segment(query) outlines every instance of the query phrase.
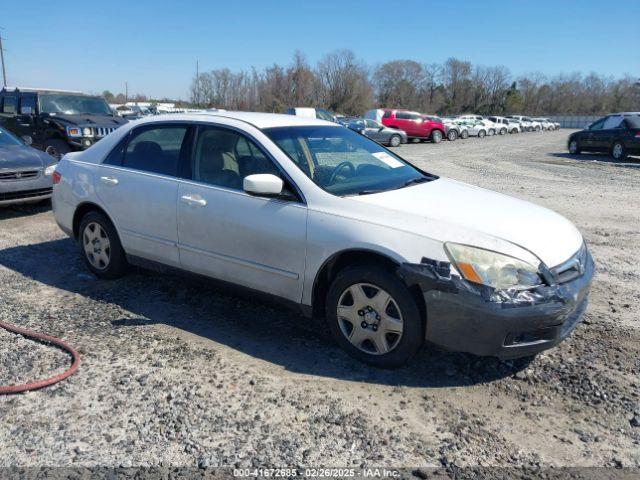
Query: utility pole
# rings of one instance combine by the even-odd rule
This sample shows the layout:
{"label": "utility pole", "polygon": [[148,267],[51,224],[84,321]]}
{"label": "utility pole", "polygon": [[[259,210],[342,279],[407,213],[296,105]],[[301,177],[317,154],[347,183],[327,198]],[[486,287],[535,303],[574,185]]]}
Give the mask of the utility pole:
{"label": "utility pole", "polygon": [[195,94],[196,98],[196,108],[199,108],[199,62],[200,61],[196,60],[196,87],[195,85],[196,90]]}
{"label": "utility pole", "polygon": [[[2,65],[3,85],[5,87],[7,86],[6,71],[4,57],[4,51],[2,42],[3,38],[0,34],[0,61]],[[4,30],[1,27],[0,30]]]}

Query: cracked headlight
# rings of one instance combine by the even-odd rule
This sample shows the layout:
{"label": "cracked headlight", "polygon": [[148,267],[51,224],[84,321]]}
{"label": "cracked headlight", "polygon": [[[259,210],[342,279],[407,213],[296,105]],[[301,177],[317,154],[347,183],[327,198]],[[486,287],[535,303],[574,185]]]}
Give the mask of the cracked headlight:
{"label": "cracked headlight", "polygon": [[543,282],[538,273],[538,265],[507,255],[476,247],[453,243],[445,243],[445,250],[450,260],[463,277],[465,279],[471,282],[488,286],[498,290],[529,288],[539,285]]}

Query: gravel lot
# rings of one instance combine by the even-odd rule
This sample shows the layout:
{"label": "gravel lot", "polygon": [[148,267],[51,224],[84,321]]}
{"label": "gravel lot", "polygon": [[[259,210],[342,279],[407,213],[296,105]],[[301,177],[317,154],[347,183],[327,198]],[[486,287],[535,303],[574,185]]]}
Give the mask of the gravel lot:
{"label": "gravel lot", "polygon": [[[550,207],[572,220],[584,234],[598,265],[590,302],[584,321],[567,341],[529,363],[500,361],[425,348],[410,366],[394,371],[375,371],[351,359],[325,337],[321,328],[280,307],[181,278],[137,271],[114,283],[96,280],[85,271],[73,242],[58,230],[48,206],[0,209],[0,319],[62,337],[78,348],[83,360],[78,374],[52,388],[20,395],[0,397],[0,466],[363,466],[609,466],[640,467],[640,163],[615,164],[600,155],[572,157],[565,153],[567,130],[433,144],[412,144],[401,147],[399,153],[432,172],[499,191]],[[60,372],[69,361],[64,352],[0,331],[0,385]]]}

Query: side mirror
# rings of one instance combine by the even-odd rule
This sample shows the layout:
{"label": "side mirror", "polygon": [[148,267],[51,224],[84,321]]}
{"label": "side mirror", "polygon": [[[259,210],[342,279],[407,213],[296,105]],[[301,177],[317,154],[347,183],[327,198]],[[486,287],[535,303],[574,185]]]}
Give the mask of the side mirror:
{"label": "side mirror", "polygon": [[378,128],[378,131],[382,131],[386,128],[383,126],[382,126]]}
{"label": "side mirror", "polygon": [[244,178],[243,183],[243,188],[248,194],[263,196],[275,196],[281,194],[284,186],[283,180],[275,175],[271,174],[253,174]]}

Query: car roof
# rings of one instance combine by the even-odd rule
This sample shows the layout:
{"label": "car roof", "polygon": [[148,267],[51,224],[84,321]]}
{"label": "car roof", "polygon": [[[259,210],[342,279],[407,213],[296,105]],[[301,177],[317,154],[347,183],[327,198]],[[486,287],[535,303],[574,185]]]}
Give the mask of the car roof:
{"label": "car roof", "polygon": [[183,121],[206,122],[208,119],[214,122],[219,119],[232,119],[241,121],[250,124],[259,129],[293,126],[334,126],[344,128],[340,124],[314,118],[309,118],[285,114],[264,113],[256,112],[226,111],[222,112],[204,112],[180,114],[169,114],[156,116],[140,121],[136,124],[161,121]]}
{"label": "car roof", "polygon": [[45,88],[23,87],[4,87],[3,91],[15,93],[13,92],[43,93],[61,93],[83,95],[89,95],[79,91],[65,90]]}

